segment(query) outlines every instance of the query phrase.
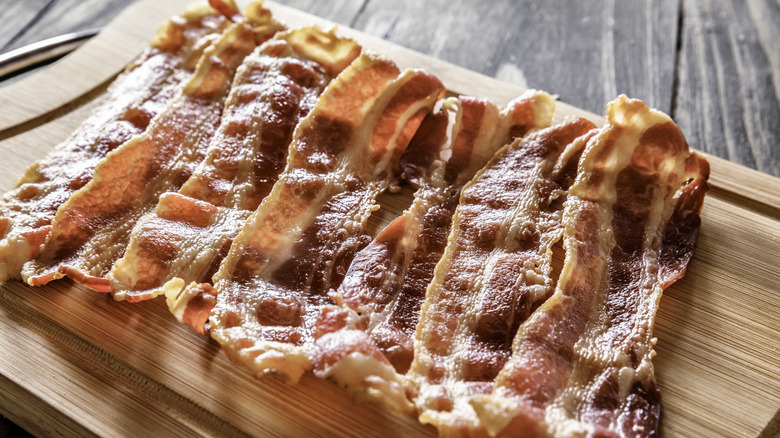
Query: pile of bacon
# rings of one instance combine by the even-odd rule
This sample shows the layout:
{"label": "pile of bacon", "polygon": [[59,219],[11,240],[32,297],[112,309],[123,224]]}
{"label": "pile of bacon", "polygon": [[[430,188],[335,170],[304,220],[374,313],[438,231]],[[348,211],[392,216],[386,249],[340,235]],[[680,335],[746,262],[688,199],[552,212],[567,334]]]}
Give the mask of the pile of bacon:
{"label": "pile of bacon", "polygon": [[[654,436],[658,430],[660,399],[653,369],[653,321],[663,289],[682,276],[694,249],[708,174],[708,162],[691,151],[671,118],[623,95],[608,105],[603,128],[576,117],[550,128],[555,101],[545,92],[528,91],[503,109],[484,99],[464,96],[445,98],[442,82],[422,70],[400,71],[393,62],[333,33],[314,28],[284,29],[260,3],[251,4],[243,14],[225,0],[192,9],[162,25],[151,46],[109,88],[106,99],[70,138],[29,169],[0,205],[0,275],[3,280],[19,278],[35,286],[66,276],[93,289],[133,302],[165,295],[170,310],[181,321],[219,341],[230,358],[258,375],[274,372],[294,382],[307,370],[340,383],[358,398],[380,401],[438,427],[442,434],[529,436]],[[377,196],[403,183],[416,188],[412,204],[373,239],[366,230],[369,218],[380,206]],[[553,263],[553,250],[564,255],[562,263]]]}

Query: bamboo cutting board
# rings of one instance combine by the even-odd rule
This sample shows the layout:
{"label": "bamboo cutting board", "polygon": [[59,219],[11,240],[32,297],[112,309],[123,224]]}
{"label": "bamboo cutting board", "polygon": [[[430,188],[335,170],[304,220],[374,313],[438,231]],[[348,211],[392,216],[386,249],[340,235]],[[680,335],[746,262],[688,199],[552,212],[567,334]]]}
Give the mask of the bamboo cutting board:
{"label": "bamboo cutting board", "polygon": [[[35,289],[18,282],[0,283],[0,412],[34,434],[48,436],[116,436],[142,434],[153,436],[239,435],[328,436],[431,436],[436,430],[419,425],[413,417],[397,417],[378,405],[354,405],[339,387],[307,375],[294,387],[273,378],[258,380],[228,361],[216,343],[177,323],[160,300],[135,305],[117,301],[65,280]],[[701,231],[695,255],[684,278],[666,291],[656,321],[657,355],[654,361],[663,397],[661,426],[664,436],[777,436],[780,430],[780,269],[780,180],[711,156],[712,186],[703,209]],[[190,0],[142,1],[131,6],[95,39],[48,69],[0,90],[0,191],[9,190],[25,168],[65,138],[95,106],[110,79],[147,45],[158,23],[183,9]],[[452,92],[488,97],[503,105],[523,90],[346,28],[340,31],[367,46],[385,52],[402,67],[423,67],[438,75]],[[371,220],[376,229],[402,211],[410,196],[408,191],[403,195],[382,197],[385,208]],[[271,3],[273,13],[291,26],[315,23],[330,27],[326,21]],[[555,121],[573,113],[601,123],[600,117],[560,103]]]}

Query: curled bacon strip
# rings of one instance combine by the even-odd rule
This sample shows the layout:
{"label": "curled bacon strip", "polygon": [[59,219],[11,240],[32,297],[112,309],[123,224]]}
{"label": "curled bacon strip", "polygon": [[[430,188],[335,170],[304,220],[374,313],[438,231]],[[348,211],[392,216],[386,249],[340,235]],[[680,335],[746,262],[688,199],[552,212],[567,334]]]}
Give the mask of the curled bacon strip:
{"label": "curled bacon strip", "polygon": [[[223,112],[220,126],[209,147],[205,159],[177,193],[166,193],[161,196],[155,212],[141,218],[136,225],[124,255],[114,266],[108,276],[115,299],[134,301],[149,299],[163,293],[176,294],[189,282],[209,283],[236,235],[250,215],[270,191],[285,163],[294,128],[316,103],[319,95],[332,78],[359,54],[361,48],[355,43],[311,26],[280,34],[259,47],[245,59],[238,71]],[[293,44],[300,40],[311,41],[305,46]],[[202,331],[202,324],[195,330]]]}
{"label": "curled bacon strip", "polygon": [[278,30],[281,25],[272,18],[271,11],[264,7],[264,0],[254,0],[247,4],[243,12],[239,10],[238,6],[234,0],[209,0],[210,6],[234,23],[243,23],[249,26],[253,26],[256,38],[257,46],[266,41],[268,37]]}
{"label": "curled bacon strip", "polygon": [[220,114],[234,74],[243,59],[255,46],[256,35],[248,24],[238,23],[230,26],[203,54],[194,73],[167,108],[154,119],[144,133],[131,139],[110,153],[96,166],[94,178],[70,197],[59,209],[52,223],[51,231],[37,258],[23,265],[22,277],[31,285],[41,285],[66,275],[98,291],[108,291],[108,281],[104,278],[115,261],[121,256],[129,238],[130,231],[137,220],[154,207],[161,193],[179,188],[203,158],[206,148],[220,121]]}
{"label": "curled bacon strip", "polygon": [[418,187],[412,205],[398,218],[385,228],[370,245],[358,253],[334,298],[341,306],[326,308],[317,322],[318,337],[313,352],[314,371],[318,375],[331,378],[355,393],[356,397],[377,397],[399,411],[410,411],[412,407],[406,396],[402,375],[407,372],[413,358],[413,337],[425,291],[433,276],[434,268],[444,251],[451,222],[462,188],[499,148],[532,129],[548,126],[552,118],[554,102],[551,96],[542,92],[530,92],[514,101],[502,112],[490,101],[468,97],[443,101],[440,110],[427,116],[402,158],[402,166],[407,177]]}
{"label": "curled bacon strip", "polygon": [[198,7],[171,19],[160,27],[151,45],[109,88],[105,102],[97,108],[69,139],[57,146],[47,157],[31,166],[17,183],[14,190],[5,194],[0,205],[0,281],[20,278],[22,264],[38,256],[38,248],[48,236],[51,223],[58,209],[75,192],[91,180],[96,166],[109,152],[146,129],[151,119],[164,110],[193,72],[196,63],[208,43],[226,29],[230,23],[209,7]]}
{"label": "curled bacon strip", "polygon": [[243,17],[234,0],[209,0],[209,4],[215,9],[219,11],[222,15],[234,22],[239,22],[243,21]]}
{"label": "curled bacon strip", "polygon": [[[370,241],[364,230],[370,213],[377,208],[375,197],[395,182],[400,157],[420,123],[443,92],[443,86],[435,77],[420,71],[408,70],[401,74],[393,63],[376,55],[363,53],[330,84],[315,107],[297,128],[290,149],[287,168],[236,239],[213,282],[217,301],[210,318],[212,337],[219,341],[230,358],[259,374],[275,371],[295,382],[310,365],[309,349],[313,341],[313,325],[322,308],[329,303],[328,292],[339,285],[355,253]],[[191,299],[210,291],[202,286],[189,286],[172,304],[184,314]]]}
{"label": "curled bacon strip", "polygon": [[491,391],[493,380],[510,355],[511,342],[517,328],[541,302],[551,295],[553,286],[550,276],[553,244],[560,239],[562,202],[575,175],[576,165],[588,134],[595,126],[582,119],[572,119],[560,125],[540,131],[518,140],[502,149],[464,189],[455,214],[447,248],[436,268],[422,307],[415,340],[415,357],[408,375],[422,422],[435,424],[443,434],[463,429],[480,430],[479,420],[469,403],[474,395]]}
{"label": "curled bacon strip", "polygon": [[656,436],[661,402],[651,360],[654,354],[653,321],[663,289],[683,275],[693,250],[700,222],[699,215],[707,185],[709,167],[705,159],[690,151],[680,131],[668,116],[647,107],[644,103],[621,96],[607,107],[607,124],[588,144],[569,195],[564,216],[566,257],[555,293],[520,328],[514,341],[512,358],[499,375],[493,392],[472,402],[489,433],[504,436]]}

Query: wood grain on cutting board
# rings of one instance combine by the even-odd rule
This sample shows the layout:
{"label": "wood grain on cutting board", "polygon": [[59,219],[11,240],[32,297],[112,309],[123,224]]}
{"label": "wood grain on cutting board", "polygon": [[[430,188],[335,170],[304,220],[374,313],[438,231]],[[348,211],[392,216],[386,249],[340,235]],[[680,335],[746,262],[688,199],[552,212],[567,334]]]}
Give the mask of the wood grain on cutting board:
{"label": "wood grain on cutting board", "polygon": [[[119,302],[64,280],[36,290],[13,281],[0,287],[0,413],[39,435],[122,435],[143,431],[162,436],[205,435],[348,435],[383,436],[435,435],[435,429],[421,426],[411,417],[397,417],[378,405],[355,405],[336,385],[308,376],[297,386],[289,386],[273,378],[258,380],[228,361],[215,343],[176,323],[160,300],[135,305]],[[685,278],[666,291],[656,321],[657,355],[654,361],[662,394],[662,430],[666,436],[756,436],[767,427],[780,406],[780,273],[780,180],[713,157],[712,188],[705,202],[698,246]],[[160,22],[189,2],[176,0],[159,9],[146,7],[149,0],[134,4],[90,44],[46,70],[0,90],[5,114],[18,108],[23,117],[0,119],[0,190],[8,190],[29,164],[40,158],[79,125],[100,98],[105,82],[145,46],[153,31],[138,32],[137,20]],[[386,53],[403,67],[424,67],[438,75],[451,91],[489,97],[501,104],[520,94],[521,89],[342,27],[341,31],[366,45]],[[292,25],[327,22],[278,5],[271,5],[276,15]],[[381,221],[388,222],[405,203],[386,196]],[[602,118],[569,106],[559,104],[556,120],[575,113],[599,123]],[[63,85],[72,77],[74,87],[54,94],[41,85],[56,79]],[[97,58],[102,72],[83,79]]]}

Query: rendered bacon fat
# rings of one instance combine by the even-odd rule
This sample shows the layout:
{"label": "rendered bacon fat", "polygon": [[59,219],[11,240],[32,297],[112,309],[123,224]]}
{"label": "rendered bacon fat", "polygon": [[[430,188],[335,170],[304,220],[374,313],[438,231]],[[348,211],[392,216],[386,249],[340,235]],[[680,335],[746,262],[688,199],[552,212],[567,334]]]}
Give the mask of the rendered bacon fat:
{"label": "rendered bacon fat", "polygon": [[560,125],[534,133],[503,148],[464,189],[455,215],[446,251],[437,266],[422,307],[415,340],[415,357],[408,375],[422,422],[435,424],[443,434],[464,429],[479,429],[479,420],[470,405],[471,397],[492,390],[493,380],[509,357],[511,344],[516,330],[536,306],[552,294],[553,283],[550,277],[553,244],[561,238],[562,202],[575,175],[577,163],[588,134],[595,126],[582,119],[572,119]]}
{"label": "rendered bacon fat", "polygon": [[144,131],[152,118],[164,109],[192,73],[203,49],[227,27],[229,22],[213,9],[199,6],[173,18],[161,26],[151,45],[109,88],[106,101],[96,109],[69,139],[55,148],[47,157],[31,166],[17,183],[14,190],[4,195],[0,207],[0,281],[20,277],[22,264],[37,256],[38,248],[45,240],[57,210],[72,194],[91,180],[96,165],[109,152],[135,135]]}
{"label": "rendered bacon fat", "polygon": [[644,103],[621,96],[607,107],[607,124],[588,144],[566,206],[564,247],[566,256],[555,294],[521,326],[513,344],[513,357],[499,375],[494,392],[474,402],[480,417],[490,433],[505,436],[656,436],[658,426],[660,401],[651,359],[654,354],[653,321],[663,289],[683,275],[694,248],[709,169],[706,160],[690,151],[679,129],[666,115],[648,108]]}
{"label": "rendered bacon fat", "polygon": [[313,325],[322,308],[330,302],[328,292],[338,287],[355,253],[369,242],[365,227],[370,213],[377,208],[375,197],[395,182],[399,158],[422,120],[443,92],[443,86],[435,77],[420,71],[408,70],[401,74],[393,63],[376,55],[363,53],[330,84],[312,111],[296,130],[289,154],[286,170],[234,241],[214,280],[214,288],[204,285],[191,285],[171,304],[175,309],[186,309],[193,299],[203,303],[203,297],[216,292],[217,302],[210,319],[212,337],[219,341],[231,359],[250,368],[254,373],[279,372],[295,382],[310,367],[309,350],[313,341]]}
{"label": "rendered bacon fat", "polygon": [[334,299],[341,306],[326,308],[317,323],[318,338],[313,352],[314,372],[321,376],[332,378],[360,397],[378,397],[399,411],[408,411],[413,407],[407,399],[402,377],[408,370],[413,358],[413,338],[426,288],[433,277],[434,268],[444,252],[451,222],[462,188],[503,145],[533,129],[549,126],[554,110],[554,100],[544,92],[530,92],[512,102],[502,112],[488,100],[465,97],[443,101],[440,110],[427,116],[402,158],[402,166],[408,179],[418,188],[412,205],[386,228],[374,241],[357,255]]}
{"label": "rendered bacon fat", "polygon": [[[193,75],[185,84],[180,93],[163,112],[156,117],[144,133],[131,139],[110,153],[96,166],[94,178],[74,194],[59,210],[52,223],[52,229],[38,257],[24,266],[22,276],[30,285],[40,285],[66,275],[95,289],[104,291],[108,290],[108,281],[104,278],[113,264],[121,255],[128,242],[130,231],[140,217],[154,208],[160,193],[178,189],[187,179],[204,156],[206,148],[220,121],[220,114],[236,70],[246,55],[254,49],[256,38],[263,39],[252,29],[257,23],[242,22],[233,24],[204,52]],[[258,31],[268,39],[278,28],[269,17],[269,22]]]}
{"label": "rendered bacon fat", "polygon": [[179,191],[162,195],[154,213],[144,216],[136,225],[124,257],[116,263],[109,277],[114,298],[135,301],[151,298],[169,290],[169,294],[177,294],[188,282],[208,283],[218,268],[232,241],[249,216],[271,190],[286,162],[287,151],[295,126],[312,109],[325,86],[360,53],[360,47],[352,41],[340,38],[331,33],[310,27],[283,33],[259,47],[247,57],[238,71],[223,113],[219,130],[212,140],[206,158]]}

